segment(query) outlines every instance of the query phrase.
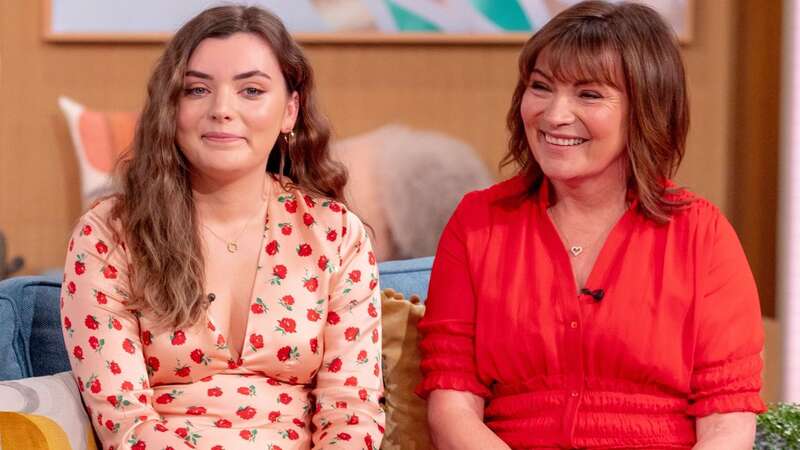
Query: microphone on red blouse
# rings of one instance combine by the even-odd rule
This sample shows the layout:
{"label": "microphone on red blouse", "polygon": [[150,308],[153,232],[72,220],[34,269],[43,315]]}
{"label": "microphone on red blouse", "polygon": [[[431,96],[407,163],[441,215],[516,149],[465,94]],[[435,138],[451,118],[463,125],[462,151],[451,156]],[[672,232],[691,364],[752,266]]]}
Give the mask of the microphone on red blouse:
{"label": "microphone on red blouse", "polygon": [[604,290],[602,289],[591,290],[586,288],[582,288],[580,292],[582,294],[591,296],[594,300],[596,302],[600,302],[603,298],[605,294]]}

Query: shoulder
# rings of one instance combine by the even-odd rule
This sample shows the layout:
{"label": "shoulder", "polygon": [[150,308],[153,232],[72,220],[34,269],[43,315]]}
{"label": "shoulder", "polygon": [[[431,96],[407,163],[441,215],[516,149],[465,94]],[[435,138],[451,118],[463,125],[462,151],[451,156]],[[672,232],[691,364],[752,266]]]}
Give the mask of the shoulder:
{"label": "shoulder", "polygon": [[460,220],[467,220],[472,223],[480,223],[489,221],[491,217],[499,214],[503,211],[511,211],[518,210],[521,203],[531,198],[527,182],[520,176],[516,176],[507,180],[495,184],[487,188],[470,192],[464,195],[454,214]]}
{"label": "shoulder", "polygon": [[113,210],[120,200],[117,195],[102,198],[94,202],[90,207],[77,221],[74,234],[82,236],[87,235],[94,235],[98,237],[114,238],[116,240],[121,234],[122,228],[119,220],[113,217]]}
{"label": "shoulder", "polygon": [[672,212],[671,221],[677,224],[683,223],[698,226],[714,226],[721,220],[727,220],[719,207],[706,198],[687,189],[682,189],[673,193],[665,194],[665,198],[669,201],[676,202],[685,202],[685,204]]}

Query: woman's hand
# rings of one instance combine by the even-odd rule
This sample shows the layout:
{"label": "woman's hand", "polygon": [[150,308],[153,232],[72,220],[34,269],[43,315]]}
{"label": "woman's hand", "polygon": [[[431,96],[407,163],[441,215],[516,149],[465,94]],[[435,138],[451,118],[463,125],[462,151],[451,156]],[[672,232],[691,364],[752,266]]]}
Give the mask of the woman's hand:
{"label": "woman's hand", "polygon": [[756,425],[756,414],[748,412],[734,412],[732,413],[714,414],[696,419],[696,426],[697,442],[692,450],[749,450],[753,448]]}
{"label": "woman's hand", "polygon": [[484,399],[470,392],[451,390],[435,390],[429,395],[427,415],[430,432],[434,446],[439,450],[469,450],[473,449],[490,450],[510,450],[510,447],[483,423]]}

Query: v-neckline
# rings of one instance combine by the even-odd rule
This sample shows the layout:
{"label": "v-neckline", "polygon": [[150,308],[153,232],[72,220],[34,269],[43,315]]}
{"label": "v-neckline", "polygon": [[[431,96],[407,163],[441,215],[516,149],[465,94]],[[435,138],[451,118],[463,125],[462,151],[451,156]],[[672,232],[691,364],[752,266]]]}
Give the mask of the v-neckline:
{"label": "v-neckline", "polygon": [[263,259],[266,252],[262,250],[265,246],[268,232],[268,227],[270,214],[271,198],[274,187],[272,178],[267,174],[269,186],[267,190],[266,201],[267,206],[262,221],[262,229],[261,238],[258,247],[258,256],[256,262],[256,269],[251,284],[246,306],[247,312],[245,317],[244,330],[241,347],[238,351],[231,345],[230,338],[232,326],[232,322],[229,317],[227,321],[227,326],[224,330],[220,329],[219,325],[214,323],[213,316],[209,313],[209,319],[217,330],[218,335],[223,336],[228,354],[232,361],[238,363],[244,356],[248,347],[248,336],[250,332],[250,328],[252,312],[250,310],[251,306],[255,299],[256,285],[259,278],[261,269],[264,265]]}
{"label": "v-neckline", "polygon": [[553,241],[558,244],[557,254],[561,264],[567,268],[570,278],[571,293],[575,296],[579,296],[582,289],[588,289],[593,290],[601,288],[601,269],[608,266],[610,257],[612,258],[624,235],[621,229],[635,214],[638,203],[638,199],[634,196],[626,209],[611,228],[605,238],[585,280],[584,286],[579,286],[575,274],[568,249],[561,238],[559,231],[547,211],[549,203],[549,180],[543,179],[539,192],[538,204],[540,212],[544,217]]}

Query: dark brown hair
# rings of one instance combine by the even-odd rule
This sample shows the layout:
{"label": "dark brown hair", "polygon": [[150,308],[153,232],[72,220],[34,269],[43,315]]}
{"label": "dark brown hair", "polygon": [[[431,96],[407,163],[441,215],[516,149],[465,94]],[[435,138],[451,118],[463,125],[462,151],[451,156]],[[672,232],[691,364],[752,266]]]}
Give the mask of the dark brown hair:
{"label": "dark brown hair", "polygon": [[510,131],[509,150],[501,162],[501,168],[514,163],[529,182],[530,192],[535,191],[543,179],[542,170],[532,156],[520,112],[520,106],[538,57],[546,50],[547,65],[559,81],[590,79],[615,85],[615,68],[619,61],[624,77],[624,86],[617,86],[627,94],[629,101],[627,135],[628,183],[639,196],[641,212],[659,223],[668,222],[671,212],[687,203],[679,188],[668,187],[667,182],[675,173],[684,155],[689,116],[684,69],[676,37],[661,17],[651,8],[633,3],[614,4],[603,1],[585,1],[565,10],[552,19],[526,42],[519,58],[519,78],[507,117],[507,125]]}
{"label": "dark brown hair", "polygon": [[189,164],[176,144],[177,110],[188,62],[194,50],[205,38],[224,38],[237,33],[252,33],[264,39],[276,56],[289,93],[298,92],[299,110],[293,138],[278,138],[272,150],[265,170],[286,175],[296,185],[310,193],[341,201],[347,178],[344,166],[331,159],[329,148],[330,129],[326,120],[317,109],[313,92],[312,70],[303,52],[276,16],[258,7],[223,6],[205,10],[185,24],[168,43],[149,80],[145,105],[135,131],[134,140],[128,157],[120,162],[121,192],[110,217],[120,220],[132,260],[130,308],[146,313],[156,326],[178,328],[198,324],[208,305],[204,297],[204,267],[189,176]]}

